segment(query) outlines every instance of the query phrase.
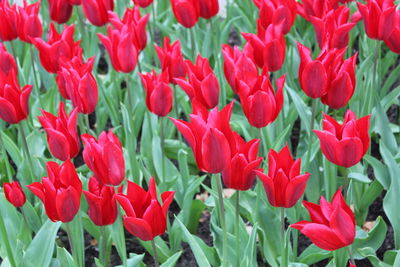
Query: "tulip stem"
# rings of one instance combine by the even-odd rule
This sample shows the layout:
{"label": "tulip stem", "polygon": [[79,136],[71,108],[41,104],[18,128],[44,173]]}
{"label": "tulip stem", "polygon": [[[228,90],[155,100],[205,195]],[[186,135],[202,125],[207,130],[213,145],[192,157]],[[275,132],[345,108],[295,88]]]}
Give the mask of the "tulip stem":
{"label": "tulip stem", "polygon": [[[173,96],[174,100],[173,98],[174,103],[173,104],[175,112],[176,119],[179,119],[179,110],[177,96],[177,90],[178,90],[176,85],[174,83],[173,88]],[[179,131],[177,132],[180,145],[182,148],[182,137]]]}
{"label": "tulip stem", "polygon": [[34,53],[33,44],[30,45],[31,58],[32,72],[33,70],[32,76],[33,74],[35,86],[37,94],[37,99],[38,97],[40,107],[43,108],[42,102],[41,101],[40,92],[40,88],[36,75],[37,71],[36,70],[34,57]]}
{"label": "tulip stem", "polygon": [[[128,111],[130,112],[132,111],[133,103],[132,105],[132,100],[131,91],[129,87],[130,83],[129,82],[129,74],[126,75],[126,81],[125,79],[126,85],[126,89],[128,101],[128,106],[129,104]],[[140,64],[137,65],[140,66]],[[131,113],[130,115],[132,115]],[[140,70],[140,67],[139,68]]]}
{"label": "tulip stem", "polygon": [[196,59],[196,58],[198,51],[195,35],[195,31],[194,27],[195,27],[194,25],[191,29],[190,27],[190,34],[191,44],[191,48],[193,52],[193,61],[197,60]]}
{"label": "tulip stem", "polygon": [[14,258],[13,251],[11,247],[5,224],[5,223],[3,219],[7,217],[2,215],[4,214],[0,214],[0,230],[2,238],[6,248],[6,251],[9,262],[12,267],[16,267],[17,266]]}
{"label": "tulip stem", "polygon": [[100,226],[100,242],[99,246],[100,254],[100,259],[103,264],[104,267],[106,267],[110,266],[111,246],[111,244],[108,232],[107,231],[106,226]]}
{"label": "tulip stem", "polygon": [[21,121],[21,123],[18,124],[20,133],[21,133],[22,137],[23,149],[25,153],[25,155],[28,161],[29,169],[30,167],[31,176],[31,180],[33,183],[34,177],[34,172],[31,156],[27,142],[27,140],[24,129]]}
{"label": "tulip stem", "polygon": [[4,160],[6,167],[6,172],[8,177],[7,180],[11,183],[13,179],[11,178],[13,178],[10,167],[7,153],[2,136],[2,134],[4,133],[0,132],[0,144],[2,151],[3,156],[4,154]]}
{"label": "tulip stem", "polygon": [[313,140],[312,136],[316,112],[316,107],[317,99],[312,99],[312,106],[310,122],[310,128],[308,144],[307,153],[307,159],[304,168],[306,169],[309,167],[311,159],[312,140]]}
{"label": "tulip stem", "polygon": [[159,263],[157,258],[158,258],[156,245],[154,239],[152,239],[151,242],[153,251],[154,265],[157,267],[159,267]]}
{"label": "tulip stem", "polygon": [[163,117],[159,117],[160,127],[160,135],[161,143],[160,141],[161,149],[161,160],[162,174],[161,181],[164,181],[165,177],[165,161],[164,156],[165,158],[165,151],[164,153],[165,147],[165,136],[164,132]]}
{"label": "tulip stem", "polygon": [[152,5],[152,11],[151,9],[152,15],[153,26],[152,29],[152,39],[154,44],[156,44],[155,36],[156,28],[156,16],[155,3],[157,2],[154,2],[150,5]]}
{"label": "tulip stem", "polygon": [[140,58],[138,54],[137,64],[139,73],[142,73],[141,63],[140,62]]}
{"label": "tulip stem", "polygon": [[343,189],[345,198],[347,198],[348,188],[348,169],[346,168],[344,168],[343,173],[343,180],[344,178],[343,185]]}
{"label": "tulip stem", "polygon": [[219,204],[219,212],[221,224],[221,226],[223,233],[223,252],[222,267],[227,266],[227,232],[225,218],[225,212],[223,195],[223,191],[220,174],[219,173],[214,175],[214,179],[216,179],[218,192]]}
{"label": "tulip stem", "polygon": [[85,120],[87,131],[87,133],[90,133],[91,130],[90,125],[89,118],[89,114],[84,114]]}
{"label": "tulip stem", "polygon": [[348,248],[348,250],[350,261],[351,264],[355,265],[355,261],[351,250],[351,246],[346,247]]}
{"label": "tulip stem", "polygon": [[236,200],[235,204],[236,212],[236,252],[237,266],[240,266],[240,249],[239,242],[240,244],[239,232],[240,214],[240,206],[239,202],[240,198],[240,192],[238,189],[236,192]]}
{"label": "tulip stem", "polygon": [[285,229],[286,231],[285,222],[285,212],[284,207],[281,207],[280,209],[281,233],[282,247],[282,251],[281,258],[282,256],[281,266],[283,267],[287,267],[288,265],[287,259],[286,256],[286,246]]}
{"label": "tulip stem", "polygon": [[[79,267],[83,267],[85,266],[84,259],[85,258],[84,251],[83,229],[82,229],[79,212],[78,213],[73,220],[75,221],[66,222],[65,224],[71,250],[74,261],[78,264],[76,265]],[[72,229],[70,228],[73,227]]]}

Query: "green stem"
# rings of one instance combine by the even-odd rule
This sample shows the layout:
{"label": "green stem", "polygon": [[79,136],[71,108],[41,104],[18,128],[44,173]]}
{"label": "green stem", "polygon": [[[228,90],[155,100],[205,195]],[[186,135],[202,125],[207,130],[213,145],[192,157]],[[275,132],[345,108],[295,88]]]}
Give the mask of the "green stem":
{"label": "green stem", "polygon": [[152,239],[151,242],[153,251],[153,255],[155,267],[159,267],[159,263],[157,258],[158,258],[156,246],[154,239]]}
{"label": "green stem", "polygon": [[282,262],[281,266],[283,267],[287,267],[288,265],[286,256],[286,246],[285,229],[286,231],[285,224],[285,211],[283,207],[281,207],[280,210],[281,232],[282,248],[282,252],[281,256],[282,258]]}
{"label": "green stem", "polygon": [[153,2],[152,5],[152,9],[151,13],[152,11],[153,31],[153,42],[155,45],[156,41],[155,39],[156,23],[156,17],[155,2]]}
{"label": "green stem", "polygon": [[100,259],[103,264],[104,267],[106,267],[110,266],[111,248],[111,242],[109,242],[109,235],[107,232],[106,226],[100,226],[100,234],[101,232],[99,248],[100,252]]}
{"label": "green stem", "polygon": [[223,233],[223,254],[222,265],[223,267],[227,266],[227,232],[225,218],[225,211],[223,195],[223,191],[220,174],[219,173],[214,175],[214,179],[216,179],[218,192],[219,208],[221,224],[221,226]]}
{"label": "green stem", "polygon": [[312,99],[312,109],[310,121],[310,128],[308,144],[307,153],[307,157],[306,162],[304,168],[307,170],[311,162],[311,156],[312,152],[311,151],[312,147],[313,135],[313,130],[316,112],[316,107],[317,99]]}
{"label": "green stem", "polygon": [[33,73],[32,74],[34,78],[34,82],[36,90],[38,100],[39,100],[40,107],[43,108],[42,101],[41,103],[40,90],[40,86],[37,79],[36,74],[37,72],[35,64],[34,53],[33,44],[31,44],[30,47],[31,57],[31,61],[32,69]]}
{"label": "green stem", "polygon": [[140,62],[140,58],[138,54],[137,64],[139,73],[142,73],[141,63]]}
{"label": "green stem", "polygon": [[161,143],[160,141],[161,149],[162,173],[162,177],[161,181],[164,181],[165,177],[165,161],[164,156],[165,158],[165,151],[164,153],[165,147],[165,136],[164,132],[163,117],[159,117],[160,127],[160,135]]}
{"label": "green stem", "polygon": [[17,265],[15,261],[13,253],[13,249],[11,247],[9,239],[5,225],[3,218],[5,218],[6,217],[1,215],[3,214],[0,214],[0,226],[1,236],[3,237],[3,241],[6,248],[7,257],[8,257],[10,265],[13,267],[16,267]]}
{"label": "green stem", "polygon": [[348,251],[351,265],[352,264],[355,265],[355,261],[353,255],[352,256],[351,246],[349,246],[347,247]]}
{"label": "green stem", "polygon": [[31,182],[33,182],[34,178],[34,170],[31,157],[31,152],[30,154],[29,148],[27,142],[27,140],[24,129],[22,125],[22,122],[21,122],[17,125],[19,126],[19,130],[22,136],[23,149],[25,153],[25,155],[28,161],[29,169],[30,167],[31,177]]}
{"label": "green stem", "polygon": [[0,132],[0,144],[2,152],[2,153],[4,156],[4,160],[6,167],[6,171],[8,178],[7,177],[8,182],[12,182],[13,178],[9,163],[7,154],[4,143],[2,136],[2,134],[4,133]]}
{"label": "green stem", "polygon": [[[82,227],[80,221],[73,221],[65,223],[68,237],[72,254],[74,260],[77,264],[78,267],[84,267],[84,258],[85,260],[84,251],[84,244],[82,228],[81,229],[80,227],[80,232],[77,228],[76,225],[72,225],[72,223],[77,223]],[[75,220],[80,220],[80,215],[77,214],[74,219]],[[71,226],[72,226],[74,231],[72,231]]]}
{"label": "green stem", "polygon": [[[173,87],[173,104],[175,112],[175,118],[178,119],[179,119],[179,109],[177,95],[178,86],[174,84]],[[179,131],[177,132],[180,145],[181,149],[182,147],[183,142],[182,141],[182,137]]]}
{"label": "green stem", "polygon": [[87,132],[90,133],[91,131],[89,119],[89,114],[86,114],[84,115],[85,119],[85,125],[86,123]]}
{"label": "green stem", "polygon": [[191,44],[191,48],[193,52],[193,61],[195,61],[197,56],[198,51],[195,35],[195,30],[193,26],[191,29],[190,27],[190,34]]}
{"label": "green stem", "polygon": [[237,262],[236,262],[238,267],[240,266],[240,242],[239,233],[240,215],[240,206],[239,202],[240,198],[240,192],[238,189],[236,192],[236,200],[235,204],[236,212],[236,249],[236,256]]}
{"label": "green stem", "polygon": [[346,168],[344,168],[343,173],[343,194],[345,199],[347,198],[348,188],[349,179],[348,178],[348,169]]}
{"label": "green stem", "polygon": [[[126,85],[126,89],[128,101],[129,108],[128,106],[128,111],[131,113],[133,106],[132,99],[131,90],[129,84],[130,86],[129,79],[129,72],[126,76],[126,81],[125,79]],[[140,66],[139,64],[138,66]],[[129,114],[131,115],[133,114]]]}

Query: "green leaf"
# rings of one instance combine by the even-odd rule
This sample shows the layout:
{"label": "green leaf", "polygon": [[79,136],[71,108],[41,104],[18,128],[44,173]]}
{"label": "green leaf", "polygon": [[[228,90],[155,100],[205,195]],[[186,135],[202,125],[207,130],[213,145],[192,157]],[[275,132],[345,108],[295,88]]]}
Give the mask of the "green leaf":
{"label": "green leaf", "polygon": [[359,259],[363,258],[362,256],[357,253],[357,249],[366,247],[370,247],[374,249],[375,251],[379,249],[379,248],[382,244],[386,236],[387,228],[387,227],[384,221],[380,215],[375,222],[374,226],[369,232],[365,232],[362,230],[357,231],[357,235],[355,240],[352,246],[352,248],[354,251],[354,258]]}
{"label": "green leaf", "polygon": [[182,253],[182,251],[180,251],[176,253],[169,258],[168,259],[168,260],[163,263],[163,264],[159,266],[162,267],[174,267],[176,263],[180,257]]}
{"label": "green leaf", "polygon": [[304,263],[310,265],[325,259],[332,257],[332,252],[320,249],[313,244],[310,245],[310,246],[305,249],[299,257],[298,260],[302,263]]}
{"label": "green leaf", "polygon": [[365,155],[364,158],[372,167],[373,168],[375,177],[381,184],[385,189],[388,189],[390,185],[390,175],[387,166],[386,166],[381,162],[375,158],[369,155]]}
{"label": "green leaf", "polygon": [[45,267],[49,265],[51,261],[54,249],[55,242],[54,241],[58,230],[62,222],[54,222],[47,220],[45,224],[41,228],[27,249],[23,256],[23,266],[30,267],[36,267],[41,266]]}
{"label": "green leaf", "polygon": [[348,178],[349,178],[353,179],[362,183],[367,183],[367,184],[371,182],[371,181],[366,175],[359,173],[355,173],[353,172],[348,174]]}

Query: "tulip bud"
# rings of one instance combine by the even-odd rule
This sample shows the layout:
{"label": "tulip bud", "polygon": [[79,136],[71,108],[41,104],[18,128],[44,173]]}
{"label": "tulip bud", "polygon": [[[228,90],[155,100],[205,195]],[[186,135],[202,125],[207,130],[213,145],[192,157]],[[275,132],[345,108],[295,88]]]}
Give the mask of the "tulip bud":
{"label": "tulip bud", "polygon": [[45,207],[46,213],[53,222],[59,221],[68,222],[72,221],[76,214],[78,213],[80,205],[80,197],[82,193],[82,184],[77,174],[74,166],[70,160],[67,160],[61,165],[51,161],[47,162],[46,166],[48,177],[42,177],[42,183],[35,182],[27,186],[32,192],[34,194],[41,199]]}
{"label": "tulip bud", "polygon": [[18,72],[18,70],[16,62],[12,55],[7,51],[5,45],[2,43],[0,43],[0,79],[2,80],[6,80],[10,75],[15,77],[17,79],[16,75]]}
{"label": "tulip bud", "polygon": [[259,9],[259,18],[257,21],[257,26],[258,32],[265,32],[269,25],[273,24],[278,25],[282,23],[282,30],[283,34],[287,34],[290,30],[295,20],[297,13],[296,0],[253,0],[253,1]]}
{"label": "tulip bud", "polygon": [[370,115],[361,118],[357,120],[356,115],[350,110],[348,110],[345,115],[343,124],[341,124],[328,115],[324,114],[323,126],[323,130],[313,130],[319,138],[322,152],[326,158],[334,164],[348,168],[358,163],[368,150],[370,142],[369,132],[370,122]]}
{"label": "tulip bud", "polygon": [[83,2],[82,0],[82,5],[83,11],[86,17],[89,21],[91,23],[96,26],[102,26],[109,22],[108,13],[106,12],[111,11],[114,9],[114,0],[84,0]]}
{"label": "tulip bud", "polygon": [[214,16],[218,14],[219,9],[219,5],[218,0],[200,0],[199,3],[200,17],[207,19],[209,19]]}
{"label": "tulip bud", "polygon": [[153,3],[153,0],[133,0],[134,4],[137,5],[142,8],[146,8],[151,4]]}
{"label": "tulip bud", "polygon": [[350,208],[346,203],[342,195],[341,188],[333,196],[331,203],[329,203],[322,195],[320,199],[320,205],[315,204],[307,201],[303,201],[303,204],[310,214],[311,221],[303,221],[290,225],[291,228],[297,229],[306,236],[318,247],[325,250],[331,251],[339,249],[343,247],[351,245],[354,241],[356,233],[356,225],[353,211]]}
{"label": "tulip bud", "polygon": [[24,4],[23,7],[17,7],[18,14],[17,21],[17,27],[18,35],[21,40],[25,42],[31,43],[33,38],[40,37],[42,36],[42,25],[39,17],[40,1],[30,5],[28,5],[26,0],[24,0]]}
{"label": "tulip bud", "polygon": [[274,151],[272,148],[268,154],[268,175],[264,174],[263,172],[255,171],[262,182],[270,204],[275,207],[280,207],[289,208],[294,206],[304,193],[310,174],[308,172],[300,176],[301,159],[294,160],[287,145],[279,152]]}
{"label": "tulip bud", "polygon": [[308,21],[311,21],[311,17],[322,18],[324,18],[329,11],[336,9],[339,7],[339,0],[327,0],[323,1],[319,0],[302,0],[301,2],[297,2],[297,9],[300,16],[301,16]]}
{"label": "tulip bud", "polygon": [[176,41],[171,45],[168,37],[164,37],[164,47],[162,48],[156,45],[155,46],[156,52],[160,61],[162,72],[169,72],[169,77],[170,81],[168,82],[175,84],[175,78],[185,78],[186,74],[186,71],[184,63],[183,57],[179,40]]}
{"label": "tulip bud", "polygon": [[70,18],[72,14],[72,5],[66,0],[48,0],[49,4],[49,12],[51,20],[52,20],[60,24],[66,23]]}
{"label": "tulip bud", "polygon": [[397,27],[394,29],[393,30],[391,34],[384,40],[389,49],[395,53],[400,54],[400,22]]}
{"label": "tulip bud", "polygon": [[80,149],[80,145],[78,136],[77,131],[77,118],[78,112],[76,107],[67,117],[65,110],[63,101],[59,103],[59,112],[57,117],[41,109],[43,116],[38,116],[39,121],[46,132],[50,151],[54,157],[62,161],[66,161],[67,159],[74,158],[78,154]]}
{"label": "tulip bud", "polygon": [[18,37],[17,26],[18,15],[17,12],[16,6],[14,3],[11,7],[8,0],[7,1],[3,0],[4,1],[0,1],[0,17],[2,18],[2,22],[0,25],[0,40],[4,42],[7,41],[11,41],[17,38]]}
{"label": "tulip bud", "polygon": [[95,225],[100,226],[109,225],[114,223],[117,217],[118,213],[116,202],[114,197],[115,193],[114,188],[103,184],[99,182],[97,178],[91,177],[88,184],[88,191],[83,191],[85,195],[89,207],[88,211],[88,215]]}
{"label": "tulip bud", "polygon": [[158,116],[162,117],[167,115],[171,111],[172,107],[173,99],[173,93],[171,88],[168,83],[169,78],[168,76],[168,72],[163,72],[157,75],[153,68],[152,73],[144,74],[139,74],[144,88],[146,92],[146,103],[147,107],[150,111]]}
{"label": "tulip bud", "polygon": [[103,131],[97,141],[93,136],[86,134],[80,135],[84,144],[83,157],[86,164],[100,182],[106,185],[115,186],[120,184],[123,180],[125,176],[125,166],[122,146],[117,136],[111,131],[109,132]]}
{"label": "tulip bud", "polygon": [[200,14],[200,4],[199,0],[170,0],[171,6],[176,19],[181,25],[187,28],[192,28],[197,22],[199,18]]}
{"label": "tulip bud", "polygon": [[126,214],[124,217],[124,226],[130,233],[144,241],[152,240],[156,237],[165,233],[167,224],[166,222],[168,214],[169,207],[174,197],[175,191],[167,191],[161,194],[162,206],[159,201],[156,190],[156,185],[153,177],[151,177],[148,191],[147,192],[138,185],[128,180],[128,186],[127,195],[121,194],[116,194],[116,199],[124,210]]}
{"label": "tulip bud", "polygon": [[11,204],[17,208],[18,208],[22,207],[25,203],[26,201],[26,197],[24,192],[21,187],[21,186],[18,181],[14,181],[10,183],[4,183],[3,188],[4,186],[4,193],[6,198]]}

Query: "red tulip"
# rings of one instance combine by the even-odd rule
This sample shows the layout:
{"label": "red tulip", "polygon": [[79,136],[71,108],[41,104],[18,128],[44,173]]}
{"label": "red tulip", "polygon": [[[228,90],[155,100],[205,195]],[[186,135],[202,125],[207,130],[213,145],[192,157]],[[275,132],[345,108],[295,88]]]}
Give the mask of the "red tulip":
{"label": "red tulip", "polygon": [[258,70],[253,58],[253,49],[249,43],[246,43],[242,51],[237,47],[232,48],[231,46],[224,44],[222,47],[222,51],[224,59],[224,71],[225,77],[234,92],[238,93],[240,86],[240,82],[242,81],[252,87],[254,86],[258,79]]}
{"label": "red tulip", "polygon": [[95,110],[98,99],[98,90],[97,83],[92,73],[94,61],[94,57],[90,58],[87,62],[83,62],[81,55],[79,55],[66,62],[62,63],[61,69],[58,73],[57,82],[60,92],[65,99],[71,99],[73,106],[78,108],[78,113],[90,114]]}
{"label": "red tulip", "polygon": [[320,199],[320,205],[315,204],[307,201],[303,201],[303,204],[309,212],[311,221],[303,221],[290,225],[290,227],[300,230],[305,235],[318,247],[325,250],[332,251],[352,244],[354,240],[356,232],[356,226],[353,212],[346,203],[342,195],[340,187],[333,197],[330,204],[322,195]]}
{"label": "red tulip", "polygon": [[32,192],[34,194],[41,199],[45,207],[46,213],[50,220],[55,221],[69,222],[73,220],[74,216],[78,213],[80,205],[80,197],[82,193],[82,184],[77,174],[74,166],[70,160],[66,160],[62,165],[59,165],[55,162],[49,161],[46,165],[48,177],[42,177],[42,183],[35,182],[27,186]]}
{"label": "red tulip", "polygon": [[108,13],[106,12],[111,11],[114,9],[114,0],[83,0],[82,3],[83,12],[90,23],[96,26],[102,26],[109,22]]}
{"label": "red tulip", "polygon": [[199,18],[200,14],[200,1],[198,0],[170,0],[171,6],[176,19],[181,25],[187,28],[192,28],[197,22]]}
{"label": "red tulip", "polygon": [[232,102],[220,111],[216,107],[209,112],[203,110],[202,114],[190,114],[190,122],[170,118],[192,148],[199,169],[205,172],[212,173],[218,173],[223,171],[230,164],[231,158],[235,155],[232,155],[231,147],[236,147],[236,141],[233,132],[230,127],[229,122],[231,115],[233,106],[233,102]]}
{"label": "red tulip", "polygon": [[255,61],[260,68],[267,67],[269,71],[274,72],[280,69],[284,62],[285,57],[286,45],[284,37],[282,30],[282,24],[276,25],[270,24],[265,32],[258,32],[258,35],[249,33],[241,33],[248,43],[249,42],[253,49],[254,53],[254,57]]}
{"label": "red tulip", "polygon": [[400,54],[400,22],[393,30],[389,36],[384,40],[389,49],[395,53]]}
{"label": "red tulip", "polygon": [[289,208],[294,206],[304,193],[310,174],[306,173],[300,176],[301,159],[294,160],[287,145],[279,152],[274,151],[272,148],[268,154],[268,176],[262,172],[258,171],[255,171],[262,182],[269,201],[272,206]]}
{"label": "red tulip", "polygon": [[12,70],[7,77],[3,77],[0,74],[0,118],[8,123],[13,124],[18,123],[22,120],[26,119],[28,115],[29,111],[29,97],[31,93],[32,89],[32,85],[25,85],[21,90],[17,80],[16,72]]}
{"label": "red tulip", "polygon": [[337,9],[329,11],[323,18],[311,17],[310,20],[314,27],[319,45],[321,49],[337,48],[338,49],[346,48],[348,46],[349,38],[349,33],[355,25],[357,23],[350,23],[348,22],[350,15],[350,9],[344,6]]}
{"label": "red tulip", "polygon": [[2,0],[4,1],[0,1],[0,16],[2,20],[0,27],[0,40],[4,42],[5,41],[11,41],[17,38],[18,37],[17,26],[17,22],[18,16],[16,6],[14,3],[11,7],[8,1],[9,0]]}
{"label": "red tulip", "polygon": [[72,5],[81,5],[81,0],[66,0]]}
{"label": "red tulip", "polygon": [[3,188],[4,186],[4,193],[6,198],[11,204],[17,208],[21,207],[25,204],[26,200],[26,197],[24,192],[21,187],[21,186],[18,181],[14,181],[10,183],[4,183]]}
{"label": "red tulip", "polygon": [[190,60],[186,60],[186,64],[188,76],[189,77],[188,82],[183,79],[176,78],[175,81],[186,93],[189,96],[190,100],[195,99],[208,109],[214,108],[218,104],[220,89],[218,81],[211,67],[207,58],[204,58],[199,55],[198,54],[195,65]]}
{"label": "red tulip", "polygon": [[88,215],[95,225],[100,226],[109,225],[114,223],[117,217],[118,213],[116,202],[114,198],[114,188],[103,184],[98,182],[98,180],[94,177],[90,177],[88,185],[88,191],[83,191],[85,195],[89,207],[88,211]]}
{"label": "red tulip", "polygon": [[400,12],[396,11],[397,6],[395,4],[393,0],[367,0],[367,4],[357,3],[359,11],[363,19],[366,33],[369,38],[381,40],[387,39],[396,25],[399,25],[400,21]]}
{"label": "red tulip", "polygon": [[0,43],[0,80],[6,80],[10,75],[15,77],[17,81],[17,76],[18,70],[16,62],[12,55],[7,51],[5,45],[2,43]]}
{"label": "red tulip", "polygon": [[337,0],[323,0],[325,1],[317,0],[302,0],[301,2],[297,2],[297,8],[299,15],[300,15],[305,19],[309,21],[311,21],[311,17],[322,18],[324,18],[328,12],[335,9],[339,7],[339,1]]}
{"label": "red tulip", "polygon": [[157,75],[154,68],[151,73],[143,74],[139,74],[144,88],[146,92],[146,103],[147,107],[150,111],[158,116],[163,117],[167,115],[171,111],[172,107],[173,99],[173,93],[171,88],[168,83],[169,78],[168,76],[168,72],[162,72],[161,74]]}
{"label": "red tulip", "polygon": [[250,124],[255,127],[261,128],[273,122],[277,117],[283,105],[284,96],[283,93],[283,89],[285,81],[285,75],[276,80],[277,91],[275,93],[268,76],[268,72],[264,70],[262,75],[258,77],[257,83],[252,87],[244,82],[240,82],[239,94],[243,110]]}
{"label": "red tulip", "polygon": [[323,103],[334,109],[339,109],[346,105],[351,98],[354,92],[356,84],[355,70],[357,54],[345,60],[342,58],[346,49],[333,49],[323,50],[319,56],[313,61],[311,57],[311,53],[309,49],[298,42],[298,48],[300,55],[299,80],[302,90],[311,98],[320,98]]}
{"label": "red tulip", "polygon": [[72,14],[72,5],[66,0],[48,0],[49,6],[49,12],[51,20],[52,20],[60,24],[66,23],[70,18]]}
{"label": "red tulip", "polygon": [[370,122],[370,115],[361,118],[357,120],[356,115],[350,110],[348,110],[345,115],[343,124],[339,123],[329,116],[324,113],[323,130],[314,130],[318,137],[319,138],[322,152],[328,160],[339,166],[350,167],[358,163],[368,150],[370,142],[369,132]]}
{"label": "red tulip", "polygon": [[93,136],[86,134],[80,135],[84,144],[83,157],[86,164],[100,182],[106,185],[115,186],[120,184],[123,180],[125,176],[125,167],[123,151],[121,144],[117,136],[111,131],[107,132],[103,130],[97,141]]}
{"label": "red tulip", "polygon": [[228,166],[222,173],[222,178],[225,186],[232,189],[245,191],[250,189],[253,185],[256,177],[256,171],[262,171],[259,166],[263,159],[262,157],[258,157],[258,151],[260,140],[258,139],[254,139],[246,143],[239,135],[235,133],[234,137],[235,136],[237,144],[237,148],[232,150],[236,150]]}
{"label": "red tulip", "polygon": [[132,35],[133,40],[132,40],[138,52],[142,51],[146,47],[147,41],[147,36],[146,27],[149,18],[149,14],[144,15],[146,16],[141,17],[139,8],[136,6],[132,9],[127,8],[125,12],[122,20],[120,20],[116,13],[109,11],[109,19],[114,28],[122,31],[126,24]]}
{"label": "red tulip", "polygon": [[41,110],[43,116],[38,116],[39,121],[46,132],[50,151],[54,157],[62,161],[66,161],[68,159],[73,158],[79,154],[80,148],[80,144],[77,132],[77,119],[78,111],[75,107],[68,117],[66,114],[64,104],[63,102],[60,102],[59,107],[58,117],[54,116],[54,115],[43,110]]}
{"label": "red tulip", "polygon": [[168,37],[164,37],[164,48],[158,47],[160,46],[155,45],[156,52],[160,61],[162,72],[168,71],[169,73],[170,84],[171,83],[175,84],[175,78],[185,78],[186,74],[186,71],[184,63],[183,57],[179,40],[176,41],[171,45]]}
{"label": "red tulip", "polygon": [[150,180],[149,188],[147,192],[138,185],[130,181],[126,182],[128,183],[127,195],[121,194],[116,194],[116,199],[124,210],[126,214],[124,217],[124,226],[131,234],[145,241],[153,240],[157,236],[164,234],[166,230],[166,223],[169,207],[174,197],[175,191],[167,191],[161,194],[162,206],[159,202],[157,195],[155,182],[153,176]]}
{"label": "red tulip", "polygon": [[26,0],[24,0],[24,4],[23,7],[18,6],[17,9],[18,13],[17,22],[17,27],[18,35],[21,40],[25,42],[31,43],[33,38],[40,37],[42,36],[42,25],[39,17],[40,1],[30,5],[28,5]]}
{"label": "red tulip", "polygon": [[56,73],[60,70],[60,66],[61,62],[69,61],[73,56],[79,55],[81,51],[80,45],[80,41],[75,42],[73,37],[74,33],[74,25],[69,26],[65,27],[64,31],[60,35],[57,31],[53,23],[50,23],[50,29],[47,42],[40,38],[34,38],[32,42],[38,50],[40,59],[42,65],[48,72],[52,73]]}
{"label": "red tulip", "polygon": [[218,0],[199,0],[200,17],[207,19],[209,19],[214,16],[218,14],[219,10],[219,5]]}
{"label": "red tulip", "polygon": [[131,72],[135,69],[138,58],[138,52],[133,41],[133,34],[130,28],[126,24],[121,31],[112,29],[111,26],[108,26],[108,36],[106,36],[98,33],[98,37],[105,47],[110,57],[112,65],[116,71],[121,72],[127,73]]}
{"label": "red tulip", "polygon": [[153,3],[153,0],[133,0],[134,4],[137,5],[142,8],[146,8],[151,4]]}
{"label": "red tulip", "polygon": [[257,19],[257,23],[258,31],[265,31],[269,25],[273,24],[277,26],[282,23],[282,30],[283,34],[288,34],[295,20],[297,13],[296,0],[252,0],[259,9],[259,19]]}

